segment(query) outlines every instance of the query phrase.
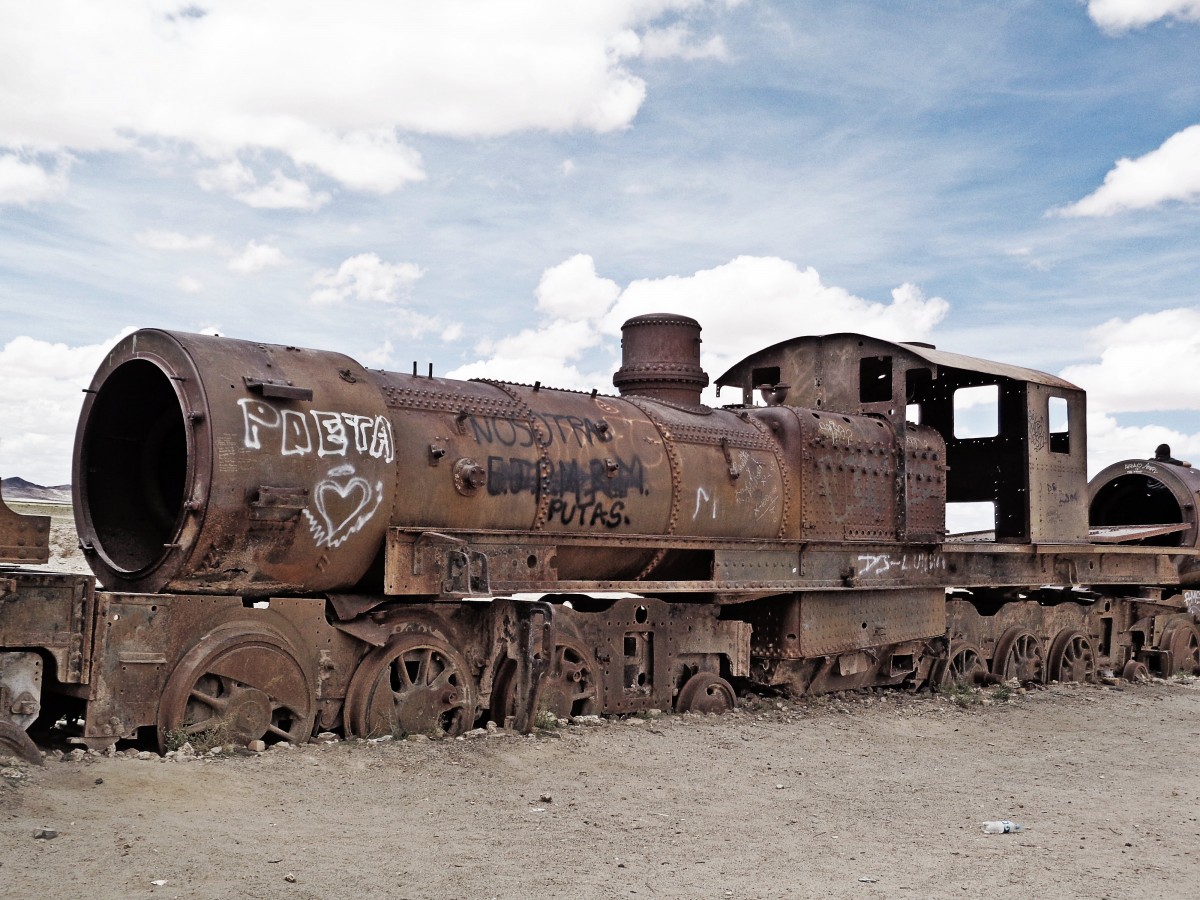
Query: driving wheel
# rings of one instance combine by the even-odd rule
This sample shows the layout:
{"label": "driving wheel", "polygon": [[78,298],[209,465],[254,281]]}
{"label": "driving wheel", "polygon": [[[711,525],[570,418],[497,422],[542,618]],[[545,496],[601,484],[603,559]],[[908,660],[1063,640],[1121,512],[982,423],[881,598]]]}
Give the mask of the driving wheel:
{"label": "driving wheel", "polygon": [[993,673],[1006,681],[1015,677],[1021,684],[1043,682],[1045,675],[1045,662],[1042,644],[1033,633],[1018,626],[1014,626],[1006,631],[997,642],[992,664]]}
{"label": "driving wheel", "polygon": [[364,737],[378,737],[386,735],[426,734],[433,737],[456,736],[469,729],[474,722],[476,693],[465,659],[443,639],[432,634],[407,633],[394,636],[388,644],[364,656],[351,680],[346,699],[346,721],[353,734]]}
{"label": "driving wheel", "polygon": [[1077,629],[1066,628],[1060,631],[1053,641],[1047,660],[1047,679],[1062,682],[1094,682],[1096,677],[1096,664],[1092,643],[1088,636]]}
{"label": "driving wheel", "polygon": [[934,680],[935,685],[945,687],[960,683],[975,685],[982,681],[988,672],[988,667],[977,645],[968,641],[956,640],[951,642],[946,659],[939,664]]}
{"label": "driving wheel", "polygon": [[312,733],[316,708],[313,681],[293,646],[285,637],[255,622],[232,623],[222,626],[201,639],[179,662],[169,679],[159,702],[158,739],[160,750],[168,750],[168,744],[196,739],[217,744],[246,746],[252,740],[306,742]]}

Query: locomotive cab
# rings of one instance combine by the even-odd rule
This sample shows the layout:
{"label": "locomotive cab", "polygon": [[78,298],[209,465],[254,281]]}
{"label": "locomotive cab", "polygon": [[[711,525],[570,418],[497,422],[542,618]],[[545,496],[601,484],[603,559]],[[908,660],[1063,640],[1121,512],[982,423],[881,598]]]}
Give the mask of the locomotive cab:
{"label": "locomotive cab", "polygon": [[952,514],[955,504],[990,504],[994,530],[972,538],[1021,543],[1084,543],[1088,540],[1085,412],[1085,391],[1053,375],[938,350],[929,344],[890,342],[863,335],[847,333],[795,338],[761,350],[732,367],[714,382],[719,387],[741,388],[744,405],[753,405],[757,391],[771,405],[785,395],[788,405],[884,418],[902,435],[908,421],[934,429],[945,442],[946,500]]}

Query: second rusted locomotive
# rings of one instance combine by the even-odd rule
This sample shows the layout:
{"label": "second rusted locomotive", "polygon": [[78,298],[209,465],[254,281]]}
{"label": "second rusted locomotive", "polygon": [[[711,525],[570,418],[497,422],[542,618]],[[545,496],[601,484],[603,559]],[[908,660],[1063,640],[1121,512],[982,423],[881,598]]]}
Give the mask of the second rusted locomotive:
{"label": "second rusted locomotive", "polygon": [[[459,733],[485,718],[527,729],[541,710],[558,716],[660,709],[719,711],[734,706],[737,682],[803,692],[990,676],[1035,681],[1093,678],[1097,669],[1163,674],[1200,665],[1192,583],[1200,556],[1194,473],[1170,464],[1117,463],[1093,483],[1089,522],[1084,392],[1052,375],[852,333],[790,340],[754,353],[717,379],[718,388],[740,390],[740,403],[717,410],[701,404],[700,326],[688,317],[662,314],[626,322],[617,396],[367,370],[341,354],[152,330],[129,335],[110,352],[87,393],[75,447],[75,507],[81,544],[97,579],[9,569],[0,614],[0,688],[13,747],[33,721],[72,711],[88,746],[107,745],[155,728],[160,738],[219,729],[233,740],[306,740],[314,731]],[[947,505],[985,504],[993,529],[948,536]],[[969,401],[987,393],[991,417],[981,430]]]}

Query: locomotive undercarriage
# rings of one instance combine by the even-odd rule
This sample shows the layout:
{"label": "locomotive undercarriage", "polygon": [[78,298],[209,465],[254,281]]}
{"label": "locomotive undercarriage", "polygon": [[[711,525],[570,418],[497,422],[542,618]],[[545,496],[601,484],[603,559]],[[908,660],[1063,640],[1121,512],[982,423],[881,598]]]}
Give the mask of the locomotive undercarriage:
{"label": "locomotive undercarriage", "polygon": [[794,696],[877,686],[917,686],[1016,679],[1023,684],[1093,680],[1105,670],[1132,679],[1200,668],[1200,634],[1182,593],[1164,598],[1159,590],[978,589],[952,592],[927,587],[793,592],[735,604],[693,594],[674,599],[560,592],[533,599],[399,601],[379,596],[342,595],[252,602],[237,596],[123,594],[93,590],[91,578],[10,569],[4,573],[0,628],[22,638],[0,653],[0,747],[33,758],[37,753],[24,728],[53,722],[63,713],[78,720],[74,741],[96,749],[153,736],[161,750],[200,737],[226,744],[306,740],[322,730],[365,737],[417,733],[451,737],[489,720],[518,731],[532,730],[545,717],[669,711],[722,712],[735,706],[737,687],[769,688]]}

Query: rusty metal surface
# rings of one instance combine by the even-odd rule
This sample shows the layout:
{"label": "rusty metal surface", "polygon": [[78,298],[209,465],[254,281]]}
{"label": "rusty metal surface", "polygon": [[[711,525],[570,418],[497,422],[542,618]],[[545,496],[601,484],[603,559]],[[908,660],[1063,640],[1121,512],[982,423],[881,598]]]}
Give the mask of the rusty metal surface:
{"label": "rusty metal surface", "polygon": [[39,515],[35,516],[19,514],[10,508],[0,496],[0,563],[17,563],[32,564],[48,562],[49,556],[50,517]]}
{"label": "rusty metal surface", "polygon": [[0,651],[0,720],[6,719],[23,729],[27,729],[35,720],[40,712],[43,665],[41,657],[33,652]]}
{"label": "rusty metal surface", "polygon": [[53,675],[58,682],[69,684],[87,683],[93,639],[94,580],[88,576],[15,569],[0,569],[0,647],[38,648],[46,652],[54,664]]}

